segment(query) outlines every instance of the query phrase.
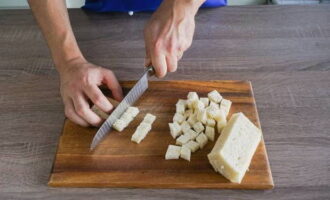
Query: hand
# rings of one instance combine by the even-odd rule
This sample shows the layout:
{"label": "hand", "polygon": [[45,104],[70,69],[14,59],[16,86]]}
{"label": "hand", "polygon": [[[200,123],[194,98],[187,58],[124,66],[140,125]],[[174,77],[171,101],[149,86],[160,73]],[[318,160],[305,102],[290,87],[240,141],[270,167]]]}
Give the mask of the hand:
{"label": "hand", "polygon": [[182,58],[183,54],[191,45],[195,28],[195,24],[194,17],[199,7],[205,0],[164,0],[158,10],[154,13],[144,29],[144,33],[146,52],[145,66],[151,65],[155,68],[156,76],[160,78],[164,77],[167,72],[173,72],[177,70],[178,61]]}
{"label": "hand", "polygon": [[107,99],[99,88],[100,84],[105,84],[112,92],[115,99],[119,101],[122,99],[122,90],[113,72],[109,70],[80,59],[71,61],[64,66],[60,67],[60,73],[61,85],[60,90],[65,108],[65,115],[72,121],[80,125],[85,127],[90,125],[97,126],[102,122],[102,119],[91,110],[88,100],[89,99],[98,107],[105,112],[109,113],[113,108],[112,104]]}

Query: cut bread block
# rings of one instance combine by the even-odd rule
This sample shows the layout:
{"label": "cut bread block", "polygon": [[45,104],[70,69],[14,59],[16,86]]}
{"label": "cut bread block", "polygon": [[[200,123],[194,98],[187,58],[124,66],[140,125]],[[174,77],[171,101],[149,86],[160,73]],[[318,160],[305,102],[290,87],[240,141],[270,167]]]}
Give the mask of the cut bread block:
{"label": "cut bread block", "polygon": [[190,129],[186,131],[185,135],[187,135],[188,136],[190,140],[194,140],[198,135],[199,134],[195,131],[191,129]]}
{"label": "cut bread block", "polygon": [[176,140],[176,145],[183,145],[187,143],[190,139],[190,136],[187,134],[186,134],[179,136]]}
{"label": "cut bread block", "polygon": [[190,100],[199,100],[198,94],[195,92],[189,92],[187,96],[187,99]]}
{"label": "cut bread block", "polygon": [[190,116],[194,113],[192,109],[189,109],[185,111],[184,115],[183,115],[185,120],[189,118],[189,116]]}
{"label": "cut bread block", "polygon": [[227,116],[228,116],[232,103],[231,101],[223,98],[221,101],[220,105],[220,109],[224,111],[226,117]]}
{"label": "cut bread block", "polygon": [[149,113],[147,113],[144,118],[143,121],[143,122],[151,124],[156,120],[156,116]]}
{"label": "cut bread block", "polygon": [[222,132],[212,150],[208,155],[208,158],[215,171],[219,172],[228,179],[232,182],[237,183],[241,183],[242,180],[251,162],[253,156],[261,139],[262,135],[261,131],[242,113],[237,113],[232,115],[227,125]]}
{"label": "cut bread block", "polygon": [[195,113],[191,115],[190,116],[187,121],[192,127],[194,124],[198,122],[197,118],[197,114]]}
{"label": "cut bread block", "polygon": [[215,121],[214,119],[208,119],[206,125],[211,127],[215,127],[216,122]]}
{"label": "cut bread block", "polygon": [[222,97],[218,91],[214,90],[208,93],[208,97],[210,100],[211,101],[216,103],[220,103],[222,99]]}
{"label": "cut bread block", "polygon": [[136,107],[128,107],[127,109],[121,116],[118,120],[116,120],[112,127],[116,130],[120,132],[124,130],[138,114],[139,113],[139,109]]}
{"label": "cut bread block", "polygon": [[129,107],[125,112],[129,114],[134,118],[138,115],[139,111],[140,110],[136,107]]}
{"label": "cut bread block", "polygon": [[184,115],[185,111],[185,105],[181,104],[177,104],[176,107],[176,113],[180,113],[180,114]]}
{"label": "cut bread block", "polygon": [[220,109],[220,105],[217,103],[211,101],[209,105],[209,107],[216,108],[216,109]]}
{"label": "cut bread block", "polygon": [[199,143],[196,142],[192,140],[187,143],[182,146],[184,146],[190,149],[192,153],[193,152],[196,152],[199,148]]}
{"label": "cut bread block", "polygon": [[197,120],[202,123],[205,124],[206,124],[208,118],[206,109],[204,109],[202,110],[197,112]]}
{"label": "cut bread block", "polygon": [[180,157],[185,160],[190,161],[191,154],[191,150],[188,148],[184,146],[182,146],[181,149],[180,153]]}
{"label": "cut bread block", "polygon": [[179,146],[173,145],[169,145],[166,152],[165,157],[166,160],[175,159],[179,159],[181,152],[181,147]]}
{"label": "cut bread block", "polygon": [[177,105],[183,105],[185,108],[187,105],[187,100],[181,99],[180,98],[176,104]]}
{"label": "cut bread block", "polygon": [[213,141],[214,141],[215,135],[215,131],[214,127],[206,126],[205,131],[205,135],[207,136],[208,140]]}
{"label": "cut bread block", "polygon": [[175,139],[180,135],[181,135],[182,131],[181,126],[176,122],[172,123],[169,123],[170,132],[172,137]]}
{"label": "cut bread block", "polygon": [[219,118],[219,120],[217,122],[217,130],[219,134],[220,134],[223,128],[227,125],[227,121],[226,118]]}
{"label": "cut bread block", "polygon": [[181,128],[184,133],[188,130],[192,128],[191,127],[190,124],[186,121],[185,121],[181,124]]}
{"label": "cut bread block", "polygon": [[124,130],[125,127],[126,129],[127,123],[127,122],[121,119],[117,119],[119,120],[116,120],[112,126],[114,129],[120,132]]}
{"label": "cut bread block", "polygon": [[200,98],[200,100],[204,105],[204,107],[207,107],[209,104],[209,98]]}
{"label": "cut bread block", "polygon": [[151,124],[143,122],[137,127],[137,128],[133,135],[132,134],[131,141],[138,143],[140,143],[147,135],[151,129]]}
{"label": "cut bread block", "polygon": [[202,101],[198,100],[194,102],[193,107],[195,110],[199,111],[204,109],[205,107],[204,103]]}
{"label": "cut bread block", "polygon": [[181,124],[185,119],[183,115],[179,113],[175,113],[174,117],[173,118],[173,122],[177,122],[177,123]]}
{"label": "cut bread block", "polygon": [[196,139],[196,141],[199,145],[200,149],[201,149],[207,144],[208,140],[207,136],[203,133],[200,133]]}
{"label": "cut bread block", "polygon": [[199,134],[200,133],[204,130],[204,127],[202,123],[200,122],[198,122],[194,124],[193,127],[195,131]]}

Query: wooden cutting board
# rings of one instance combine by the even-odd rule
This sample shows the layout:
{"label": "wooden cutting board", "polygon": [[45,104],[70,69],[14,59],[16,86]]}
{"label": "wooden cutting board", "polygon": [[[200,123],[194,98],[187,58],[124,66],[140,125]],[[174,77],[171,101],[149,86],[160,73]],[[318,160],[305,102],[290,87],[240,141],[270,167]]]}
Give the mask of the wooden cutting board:
{"label": "wooden cutting board", "polygon": [[[206,82],[194,81],[150,81],[149,88],[135,105],[139,107],[141,111],[135,120],[121,133],[112,131],[92,153],[88,150],[93,137],[97,130],[96,128],[83,128],[66,119],[58,147],[49,182],[49,186],[60,187],[104,187],[147,188],[222,188],[245,189],[270,189],[274,186],[264,141],[260,143],[251,163],[250,167],[241,184],[232,183],[222,176],[214,171],[206,156],[211,150],[216,142],[209,142],[203,149],[193,153],[190,162],[182,159],[176,160],[164,160],[165,153],[169,144],[175,144],[175,140],[170,136],[168,124],[172,119],[175,112],[175,104],[179,98],[185,99],[189,91],[196,91],[201,96],[207,96],[207,93],[215,89],[221,93],[223,97],[233,102],[230,114],[237,112],[242,112],[253,122],[260,127],[260,125],[251,83],[246,81],[210,81]],[[157,116],[151,132],[140,144],[132,143],[129,139],[146,113],[151,113]],[[123,89],[127,90],[132,87],[135,81],[122,82]]]}

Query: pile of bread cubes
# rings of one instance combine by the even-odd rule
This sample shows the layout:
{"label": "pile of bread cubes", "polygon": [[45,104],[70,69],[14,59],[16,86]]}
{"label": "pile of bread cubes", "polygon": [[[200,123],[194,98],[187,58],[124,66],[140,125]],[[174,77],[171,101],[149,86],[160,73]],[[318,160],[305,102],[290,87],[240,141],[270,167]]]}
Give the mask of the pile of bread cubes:
{"label": "pile of bread cubes", "polygon": [[190,161],[191,153],[203,148],[209,141],[214,141],[215,139],[216,132],[220,133],[227,123],[227,118],[232,103],[230,100],[224,99],[218,91],[214,90],[208,93],[207,97],[199,97],[196,92],[189,92],[186,99],[179,99],[176,105],[176,112],[173,118],[173,122],[169,124],[170,134],[176,140],[176,145],[169,145],[166,152],[165,157],[166,160],[173,159],[177,159],[181,158]]}

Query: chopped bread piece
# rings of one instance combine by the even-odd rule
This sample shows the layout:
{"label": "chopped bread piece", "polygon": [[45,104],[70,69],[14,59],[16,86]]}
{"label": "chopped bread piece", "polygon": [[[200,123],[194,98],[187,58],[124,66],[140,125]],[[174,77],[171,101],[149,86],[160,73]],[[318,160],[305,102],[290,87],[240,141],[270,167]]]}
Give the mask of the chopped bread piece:
{"label": "chopped bread piece", "polygon": [[105,120],[110,116],[108,114],[104,112],[95,105],[93,105],[91,109],[91,110],[97,114],[100,118]]}
{"label": "chopped bread piece", "polygon": [[197,114],[195,113],[190,116],[189,117],[187,121],[191,126],[192,126],[199,121],[197,119]]}
{"label": "chopped bread piece", "polygon": [[183,115],[179,113],[175,113],[175,114],[173,118],[173,122],[176,122],[180,124],[185,120]]}
{"label": "chopped bread piece", "polygon": [[184,114],[185,112],[185,105],[179,104],[177,104],[176,107],[176,113]]}
{"label": "chopped bread piece", "polygon": [[192,129],[191,128],[190,124],[186,121],[185,121],[181,124],[181,128],[184,133],[186,130]]}
{"label": "chopped bread piece", "polygon": [[112,127],[116,130],[120,132],[124,130],[125,127],[126,129],[127,123],[127,122],[121,119],[119,119],[115,121]]}
{"label": "chopped bread piece", "polygon": [[187,102],[187,106],[189,109],[193,109],[194,107],[194,103],[195,105],[198,100],[199,99],[197,99],[188,99]]}
{"label": "chopped bread piece", "polygon": [[190,161],[191,154],[191,150],[188,148],[184,146],[182,146],[181,149],[180,153],[180,157],[185,160]]}
{"label": "chopped bread piece", "polygon": [[207,107],[209,104],[209,98],[200,98],[200,100],[204,105],[204,107]]}
{"label": "chopped bread piece", "polygon": [[215,130],[214,127],[206,126],[205,133],[205,134],[208,138],[210,141],[214,141],[215,134]]}
{"label": "chopped bread piece", "polygon": [[206,108],[207,115],[209,118],[210,119],[214,119],[218,114],[219,116],[219,113],[220,109],[213,106],[208,106],[210,107]]}
{"label": "chopped bread piece", "polygon": [[195,92],[189,92],[187,96],[187,99],[190,100],[198,100],[199,98],[197,93]]}
{"label": "chopped bread piece", "polygon": [[200,149],[201,149],[206,145],[208,140],[207,136],[203,133],[200,133],[196,139],[196,142],[200,144],[199,145]]}
{"label": "chopped bread piece", "polygon": [[138,143],[140,143],[147,135],[151,129],[151,125],[150,123],[142,122],[141,121],[140,125],[139,125],[134,133],[131,138],[131,141]]}
{"label": "chopped bread piece", "polygon": [[205,106],[203,102],[199,100],[198,100],[194,102],[193,107],[195,110],[201,110],[205,108]]}
{"label": "chopped bread piece", "polygon": [[138,115],[139,111],[140,110],[136,107],[131,107],[133,106],[129,107],[128,108],[125,112],[128,113],[134,118]]}
{"label": "chopped bread piece", "polygon": [[211,101],[209,105],[209,107],[216,108],[216,109],[220,109],[220,105],[216,103]]}
{"label": "chopped bread piece", "polygon": [[185,120],[189,118],[189,116],[193,114],[193,110],[191,109],[187,109],[189,110],[186,110],[183,116],[184,116]]}
{"label": "chopped bread piece", "polygon": [[203,110],[198,112],[197,113],[197,120],[204,124],[206,124],[208,118],[206,109]]}
{"label": "chopped bread piece", "polygon": [[181,147],[179,146],[173,145],[169,145],[166,152],[165,157],[166,160],[175,159],[179,159],[181,152]]}
{"label": "chopped bread piece", "polygon": [[226,116],[224,112],[225,111],[218,109],[220,110],[217,110],[215,115],[214,118],[216,121],[221,121],[226,120]]}
{"label": "chopped bread piece", "polygon": [[194,130],[198,133],[201,133],[204,129],[204,127],[202,123],[200,122],[198,122],[194,124],[193,126]]}
{"label": "chopped bread piece", "polygon": [[124,112],[120,118],[121,120],[125,121],[127,125],[133,120],[133,118],[131,114],[126,112]]}
{"label": "chopped bread piece", "polygon": [[224,111],[226,117],[227,116],[228,116],[232,103],[231,101],[223,98],[221,101],[220,105],[220,109]]}
{"label": "chopped bread piece", "polygon": [[156,116],[149,113],[147,113],[144,118],[143,121],[143,122],[151,124],[156,120]]}
{"label": "chopped bread piece", "polygon": [[262,135],[261,130],[254,125],[243,113],[237,113],[232,115],[227,125],[224,129],[222,133],[219,137],[211,152],[208,154],[208,158],[215,171],[219,172],[228,179],[232,182],[237,183],[241,183],[242,180],[251,162],[253,156],[261,140]]}
{"label": "chopped bread piece", "polygon": [[181,99],[180,98],[176,104],[177,105],[184,105],[186,108],[187,102],[187,100]]}
{"label": "chopped bread piece", "polygon": [[180,134],[181,136],[182,131],[181,126],[176,122],[172,123],[169,123],[170,132],[173,138],[176,139],[176,136],[177,138]]}
{"label": "chopped bread piece", "polygon": [[198,133],[191,129],[187,130],[189,131],[185,131],[187,132],[184,134],[188,136],[190,140],[194,140],[198,135]]}
{"label": "chopped bread piece", "polygon": [[211,127],[215,127],[215,123],[216,124],[214,119],[208,119],[206,125]]}
{"label": "chopped bread piece", "polygon": [[178,145],[182,145],[187,143],[190,139],[190,136],[186,134],[179,136],[176,140],[176,144]]}
{"label": "chopped bread piece", "polygon": [[187,143],[182,146],[184,146],[190,149],[192,153],[193,152],[196,152],[199,148],[199,143],[196,142],[192,140]]}
{"label": "chopped bread piece", "polygon": [[220,102],[222,99],[222,97],[218,91],[214,90],[208,93],[208,98],[212,101],[216,103],[220,103]]}
{"label": "chopped bread piece", "polygon": [[219,118],[221,119],[217,121],[217,129],[219,134],[220,134],[223,128],[227,125],[227,121],[226,118]]}

